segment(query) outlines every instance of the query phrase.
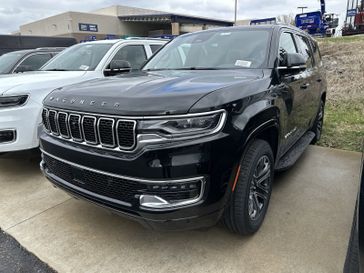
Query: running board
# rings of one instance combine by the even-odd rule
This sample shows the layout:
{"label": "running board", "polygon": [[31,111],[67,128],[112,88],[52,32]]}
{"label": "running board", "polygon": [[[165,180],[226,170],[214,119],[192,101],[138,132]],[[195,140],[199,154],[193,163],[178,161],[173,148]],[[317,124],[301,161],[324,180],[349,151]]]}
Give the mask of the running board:
{"label": "running board", "polygon": [[303,135],[295,144],[280,160],[277,164],[275,170],[278,171],[282,171],[286,170],[295,164],[296,161],[298,160],[305,150],[310,144],[314,138],[315,137],[315,133],[309,131]]}

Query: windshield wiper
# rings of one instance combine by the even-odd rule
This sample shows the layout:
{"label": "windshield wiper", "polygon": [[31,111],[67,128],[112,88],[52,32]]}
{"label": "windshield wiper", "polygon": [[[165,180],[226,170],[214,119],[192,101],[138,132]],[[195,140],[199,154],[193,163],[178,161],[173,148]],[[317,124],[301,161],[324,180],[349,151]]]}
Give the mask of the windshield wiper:
{"label": "windshield wiper", "polygon": [[71,70],[63,69],[53,68],[55,69],[51,69],[43,70],[44,71],[69,71]]}
{"label": "windshield wiper", "polygon": [[184,67],[175,69],[176,70],[219,70],[219,68],[213,67]]}
{"label": "windshield wiper", "polygon": [[155,71],[172,70],[219,70],[222,68],[210,67],[182,67],[178,68],[166,68],[150,69],[145,69],[145,71]]}

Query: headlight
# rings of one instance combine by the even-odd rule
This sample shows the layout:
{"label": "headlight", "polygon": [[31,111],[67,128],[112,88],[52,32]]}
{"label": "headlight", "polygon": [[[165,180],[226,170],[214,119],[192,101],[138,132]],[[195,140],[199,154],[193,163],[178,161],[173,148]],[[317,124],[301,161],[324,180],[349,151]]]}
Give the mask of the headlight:
{"label": "headlight", "polygon": [[219,132],[223,127],[227,116],[224,110],[214,112],[197,114],[193,114],[167,119],[159,119],[143,120],[139,122],[138,129],[138,133],[145,136],[144,139],[149,142],[159,139],[159,141],[163,140],[173,140],[188,139],[207,136]]}
{"label": "headlight", "polygon": [[25,104],[28,98],[28,95],[21,95],[19,96],[10,96],[0,97],[0,108],[17,106],[21,106]]}

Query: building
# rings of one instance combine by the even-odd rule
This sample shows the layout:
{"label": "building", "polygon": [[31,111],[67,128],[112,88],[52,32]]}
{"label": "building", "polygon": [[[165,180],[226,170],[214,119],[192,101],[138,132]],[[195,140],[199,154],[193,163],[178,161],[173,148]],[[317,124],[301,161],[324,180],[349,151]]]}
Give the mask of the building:
{"label": "building", "polygon": [[177,14],[153,10],[118,5],[105,8],[88,13],[70,11],[53,16],[20,26],[20,35],[31,35],[73,37],[79,41],[110,38],[115,38],[133,36],[148,36],[177,35],[189,32],[200,30],[226,26],[232,26],[234,22],[193,16]]}

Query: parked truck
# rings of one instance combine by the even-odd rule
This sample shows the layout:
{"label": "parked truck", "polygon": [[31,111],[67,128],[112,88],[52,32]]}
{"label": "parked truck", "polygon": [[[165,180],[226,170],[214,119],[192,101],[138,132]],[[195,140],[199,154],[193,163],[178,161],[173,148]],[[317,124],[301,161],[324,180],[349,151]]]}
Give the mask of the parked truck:
{"label": "parked truck", "polygon": [[73,45],[77,43],[76,38],[64,37],[55,37],[35,36],[31,36],[9,35],[0,35],[0,56],[8,52],[11,52],[21,50],[40,48],[51,47],[68,47]]}
{"label": "parked truck", "polygon": [[345,36],[364,34],[364,0],[362,0],[360,4],[358,0],[348,0],[347,10],[347,14],[345,24],[342,30],[342,35]]}
{"label": "parked truck", "polygon": [[336,32],[336,28],[337,28],[339,24],[339,20],[335,14],[326,12],[326,8],[325,1],[321,0],[321,10],[319,11],[309,12],[296,15],[295,22],[296,27],[297,27],[313,36],[328,37],[334,36]]}

